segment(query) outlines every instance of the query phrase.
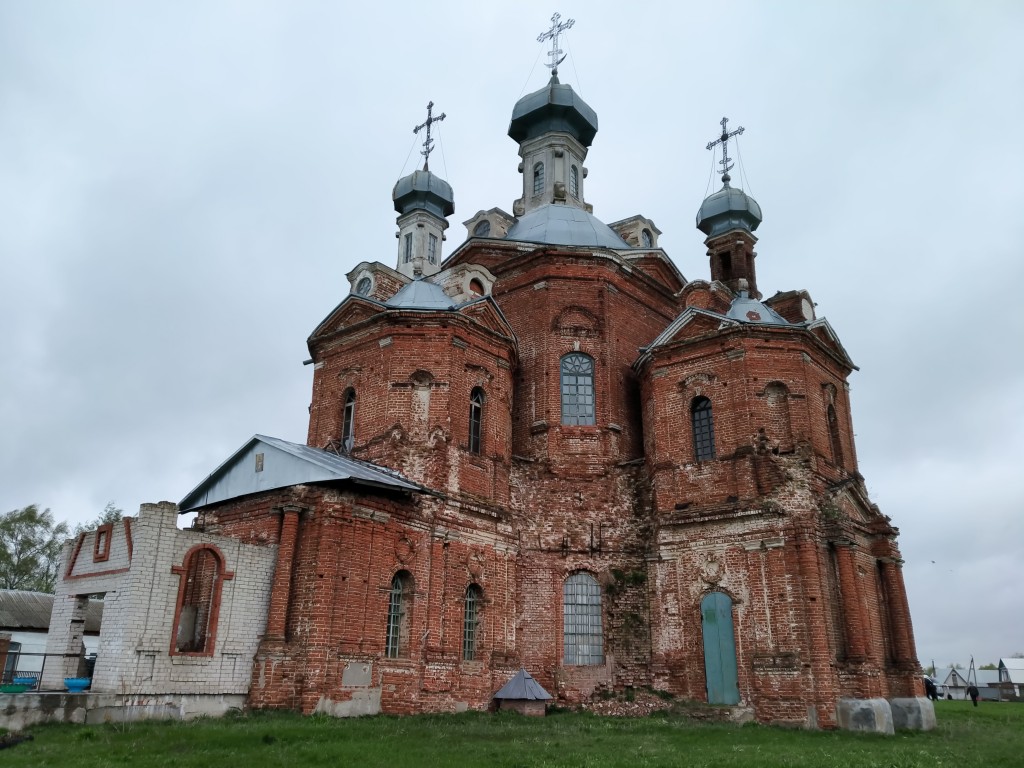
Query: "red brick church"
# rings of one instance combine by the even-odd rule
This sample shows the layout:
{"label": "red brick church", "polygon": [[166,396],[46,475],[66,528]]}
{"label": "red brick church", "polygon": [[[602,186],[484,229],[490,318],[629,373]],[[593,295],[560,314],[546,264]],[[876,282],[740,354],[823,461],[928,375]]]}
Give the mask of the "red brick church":
{"label": "red brick church", "polygon": [[[762,295],[755,271],[759,203],[729,183],[726,122],[722,127],[723,186],[700,204],[696,223],[708,255],[709,273],[688,281],[659,245],[655,223],[640,215],[605,225],[586,200],[586,159],[599,125],[595,112],[554,72],[548,84],[515,103],[508,134],[518,146],[522,193],[509,214],[495,207],[465,221],[469,236],[448,255],[441,253],[455,198],[451,186],[424,166],[394,185],[398,255],[393,263],[364,262],[348,273],[351,289],[307,339],[314,373],[307,446],[256,436],[182,501],[180,511],[197,511],[196,530],[274,552],[266,602],[254,601],[250,623],[259,631],[248,694],[249,706],[338,714],[430,712],[488,708],[495,692],[523,667],[560,703],[576,703],[603,692],[645,686],[686,699],[745,708],[758,720],[822,727],[924,727],[935,718],[923,693],[896,538],[898,531],[869,499],[857,465],[847,380],[855,365],[804,289]],[[171,655],[216,657],[228,604],[220,589],[243,575],[224,545],[189,550],[177,568]]]}

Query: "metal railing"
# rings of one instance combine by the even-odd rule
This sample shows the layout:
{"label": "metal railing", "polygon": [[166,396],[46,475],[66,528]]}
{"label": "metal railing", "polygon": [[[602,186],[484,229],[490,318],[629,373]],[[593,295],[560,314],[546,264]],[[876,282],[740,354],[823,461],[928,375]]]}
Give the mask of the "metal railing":
{"label": "metal railing", "polygon": [[[91,678],[96,660],[96,655],[37,653],[17,650],[8,652],[5,659],[1,657],[0,685],[14,685],[21,684],[30,686],[25,691],[64,690],[63,679],[72,677]],[[53,665],[58,665],[60,673],[56,678],[60,683],[46,687],[41,687],[47,676],[47,668],[53,675]]]}

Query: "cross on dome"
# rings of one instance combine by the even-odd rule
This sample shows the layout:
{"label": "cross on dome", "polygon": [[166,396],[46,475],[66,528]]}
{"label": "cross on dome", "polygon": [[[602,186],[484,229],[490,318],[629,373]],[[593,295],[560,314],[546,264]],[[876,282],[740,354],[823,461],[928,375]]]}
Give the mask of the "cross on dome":
{"label": "cross on dome", "polygon": [[731,179],[728,172],[733,166],[729,164],[730,160],[727,153],[727,145],[730,138],[743,134],[745,129],[742,126],[732,132],[728,132],[727,128],[728,118],[724,116],[720,122],[722,129],[721,137],[707,144],[706,149],[711,150],[718,144],[722,144],[722,160],[719,162],[722,167],[722,181],[726,186]]}
{"label": "cross on dome", "polygon": [[556,11],[551,18],[552,25],[550,29],[538,35],[537,41],[543,43],[546,39],[551,39],[552,43],[551,51],[547,54],[551,57],[551,62],[546,64],[552,71],[552,76],[557,75],[557,67],[565,58],[562,51],[558,48],[558,38],[561,33],[571,28],[576,21],[572,18],[560,23],[561,15]]}
{"label": "cross on dome", "polygon": [[420,153],[425,157],[423,170],[429,171],[429,155],[433,148],[433,141],[431,137],[431,124],[442,121],[446,118],[446,114],[442,113],[436,117],[432,116],[433,101],[430,101],[427,106],[427,120],[414,128],[414,134],[418,134],[421,129],[426,129],[426,136],[423,144],[424,148]]}

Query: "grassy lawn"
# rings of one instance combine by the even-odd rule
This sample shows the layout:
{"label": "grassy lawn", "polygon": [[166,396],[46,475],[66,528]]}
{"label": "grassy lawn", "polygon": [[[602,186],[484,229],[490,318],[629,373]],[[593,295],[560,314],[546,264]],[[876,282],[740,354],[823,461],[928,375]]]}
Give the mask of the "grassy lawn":
{"label": "grassy lawn", "polygon": [[587,714],[557,713],[541,718],[474,713],[397,718],[385,716],[343,720],[282,714],[255,714],[224,719],[94,726],[50,725],[32,728],[33,740],[0,752],[0,763],[4,768],[43,767],[222,768],[384,766],[394,768],[433,766],[574,767],[632,766],[741,767],[755,766],[880,768],[1024,766],[1024,704],[983,702],[976,710],[967,702],[936,702],[939,726],[930,733],[901,733],[891,737],[832,732],[809,732],[748,725],[699,724],[668,714],[635,719],[605,718]]}

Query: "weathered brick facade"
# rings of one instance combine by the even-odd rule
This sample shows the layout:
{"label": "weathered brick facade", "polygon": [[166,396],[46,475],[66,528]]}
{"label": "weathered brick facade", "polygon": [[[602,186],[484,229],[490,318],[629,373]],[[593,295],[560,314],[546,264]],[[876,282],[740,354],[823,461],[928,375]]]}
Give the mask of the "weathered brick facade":
{"label": "weathered brick facade", "polygon": [[[263,631],[252,663],[249,706],[344,714],[480,710],[521,665],[560,702],[577,703],[602,690],[647,686],[692,700],[745,706],[759,721],[853,728],[840,700],[916,699],[923,693],[893,525],[869,500],[857,467],[847,383],[854,366],[826,321],[816,318],[807,292],[793,290],[760,302],[753,249],[761,209],[727,184],[704,204],[709,275],[689,283],[659,247],[653,223],[638,215],[606,228],[582,199],[582,164],[596,128],[596,115],[555,79],[517,104],[510,133],[520,144],[525,188],[514,218],[495,208],[469,219],[470,237],[445,261],[421,232],[399,255],[399,269],[365,261],[349,274],[353,290],[308,339],[314,370],[308,446],[394,470],[419,488],[338,480],[257,486],[193,504],[202,534],[274,554],[273,576],[267,578],[266,615],[252,614]],[[444,232],[450,189],[424,169],[395,186],[400,234],[425,222],[426,232]],[[246,578],[240,560],[232,578]]]}

